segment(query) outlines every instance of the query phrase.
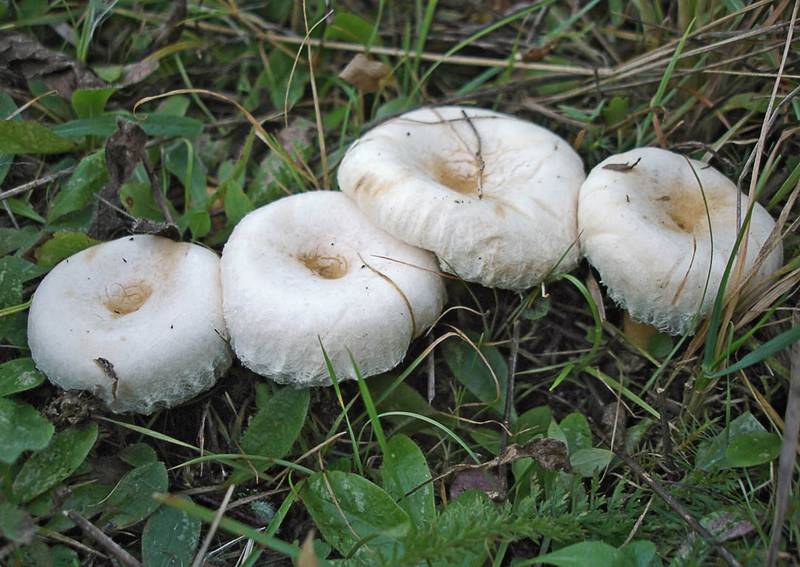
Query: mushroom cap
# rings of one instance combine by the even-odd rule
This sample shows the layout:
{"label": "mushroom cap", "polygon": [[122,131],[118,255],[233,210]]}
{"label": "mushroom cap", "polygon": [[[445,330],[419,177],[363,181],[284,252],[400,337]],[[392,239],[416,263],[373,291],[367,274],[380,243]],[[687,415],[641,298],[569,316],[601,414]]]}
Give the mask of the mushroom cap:
{"label": "mushroom cap", "polygon": [[[712,308],[728,260],[735,245],[737,230],[736,214],[738,187],[710,165],[662,149],[640,148],[607,158],[593,169],[581,188],[578,211],[582,251],[599,273],[612,299],[627,310],[633,318],[674,334],[682,334],[691,328],[695,314],[706,315]],[[746,270],[750,269],[776,223],[762,206],[756,203],[752,214],[745,265]],[[782,250],[779,246],[770,252],[758,271],[757,280],[777,270],[782,262]],[[747,197],[742,195],[742,206],[746,211]]]}
{"label": "mushroom cap", "polygon": [[[116,412],[150,413],[159,408],[173,406],[211,387],[231,364],[231,354],[225,339],[218,255],[202,247],[154,236],[137,235],[99,244],[82,251],[59,263],[41,282],[33,297],[28,320],[28,339],[35,365],[54,383],[65,389],[90,390]],[[96,359],[104,359],[112,365],[115,381]]]}
{"label": "mushroom cap", "polygon": [[435,252],[444,271],[492,287],[522,290],[538,283],[552,270],[569,271],[578,261],[576,213],[578,190],[585,177],[582,161],[565,140],[540,126],[507,115],[483,109],[449,106],[414,110],[375,127],[350,147],[337,172],[340,189],[351,197],[373,222],[404,242]]}
{"label": "mushroom cap", "polygon": [[235,228],[223,251],[222,264],[224,311],[235,353],[246,367],[277,382],[303,386],[330,384],[320,341],[329,357],[338,380],[356,378],[350,353],[364,377],[390,370],[402,360],[412,339],[434,323],[445,302],[445,291],[432,254],[400,242],[372,224],[345,195],[338,192],[314,191],[283,198],[248,214]]}

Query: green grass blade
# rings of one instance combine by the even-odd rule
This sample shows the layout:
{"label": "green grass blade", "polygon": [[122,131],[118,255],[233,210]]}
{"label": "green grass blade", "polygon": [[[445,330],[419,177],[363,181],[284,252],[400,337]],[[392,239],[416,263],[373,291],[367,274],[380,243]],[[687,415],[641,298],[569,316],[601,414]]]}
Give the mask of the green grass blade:
{"label": "green grass blade", "polygon": [[479,458],[470,448],[457,434],[447,427],[429,417],[409,412],[401,411],[389,411],[378,415],[379,418],[393,416],[407,417],[423,421],[443,431],[458,443],[476,463],[480,463]]}
{"label": "green grass blade", "polygon": [[[250,539],[256,543],[283,555],[296,559],[301,551],[298,547],[263,533],[238,521],[223,516],[219,524],[221,529],[232,534]],[[189,515],[209,523],[213,522],[217,512],[194,503],[188,500],[169,494],[157,494],[153,496],[157,501],[182,511]]]}
{"label": "green grass blade", "polygon": [[710,378],[715,378],[722,377],[755,364],[787,348],[800,339],[800,325],[793,327],[774,338],[768,341],[749,353],[736,363],[724,369],[709,375]]}

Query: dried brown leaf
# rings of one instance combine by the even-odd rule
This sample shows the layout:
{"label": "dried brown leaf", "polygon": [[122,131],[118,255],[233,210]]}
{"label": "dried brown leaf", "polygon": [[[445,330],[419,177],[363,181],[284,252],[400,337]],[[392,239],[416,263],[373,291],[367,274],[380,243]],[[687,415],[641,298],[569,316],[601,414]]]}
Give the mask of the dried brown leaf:
{"label": "dried brown leaf", "polygon": [[360,53],[355,55],[345,68],[339,73],[339,78],[356,87],[359,91],[366,92],[374,92],[378,90],[391,73],[391,68],[383,62],[371,60],[365,55]]}

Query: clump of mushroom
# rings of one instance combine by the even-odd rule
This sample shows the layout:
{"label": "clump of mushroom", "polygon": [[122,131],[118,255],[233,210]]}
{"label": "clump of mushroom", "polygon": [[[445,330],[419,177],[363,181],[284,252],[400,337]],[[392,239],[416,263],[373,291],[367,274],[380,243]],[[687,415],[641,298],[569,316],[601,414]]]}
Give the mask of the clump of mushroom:
{"label": "clump of mushroom", "polygon": [[570,271],[578,261],[576,214],[578,190],[585,177],[582,161],[566,141],[546,129],[511,116],[481,109],[450,106],[415,110],[381,124],[351,145],[338,170],[340,189],[353,199],[374,223],[402,241],[436,253],[443,270],[490,287],[523,290],[539,283],[551,270]]}
{"label": "clump of mushroom", "polygon": [[112,411],[150,413],[159,408],[174,406],[211,387],[231,364],[222,309],[218,256],[205,248],[192,244],[175,242],[161,237],[140,235],[127,237],[93,246],[61,262],[41,282],[32,299],[28,323],[28,339],[34,361],[52,382],[67,390],[89,390],[102,399]]}
{"label": "clump of mushroom", "polygon": [[[709,165],[668,151],[654,148],[641,148],[609,157],[594,168],[581,188],[578,211],[582,250],[589,261],[599,272],[611,298],[627,310],[632,318],[672,334],[682,334],[691,330],[697,316],[702,317],[710,311],[720,286],[724,271],[737,239],[737,197],[741,194],[735,184]],[[750,270],[776,223],[764,208],[756,203],[753,209],[748,234],[745,270]],[[754,278],[760,279],[778,269],[782,261],[782,249],[778,246],[765,257]]]}
{"label": "clump of mushroom", "polygon": [[356,378],[355,363],[364,377],[387,371],[401,362],[412,340],[435,322],[445,302],[445,293],[433,255],[399,241],[372,224],[345,195],[336,192],[314,191],[280,199],[247,215],[234,230],[223,251],[222,266],[224,312],[234,350],[245,366],[278,382],[302,386],[331,384],[323,353],[324,346],[338,380]]}

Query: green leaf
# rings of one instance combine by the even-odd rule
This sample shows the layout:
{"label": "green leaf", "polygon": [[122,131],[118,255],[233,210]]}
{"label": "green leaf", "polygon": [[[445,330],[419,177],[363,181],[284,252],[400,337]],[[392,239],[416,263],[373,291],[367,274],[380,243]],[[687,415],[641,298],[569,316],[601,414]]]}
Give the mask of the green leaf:
{"label": "green leaf", "polygon": [[700,470],[711,471],[729,466],[726,454],[730,443],[739,436],[754,433],[766,433],[765,429],[757,419],[748,411],[733,420],[713,439],[700,445],[698,449],[695,461],[695,468]]}
{"label": "green leaf", "polygon": [[162,506],[147,520],[142,535],[142,562],[148,567],[183,567],[191,564],[193,558],[200,539],[201,524],[200,520],[190,516],[184,512],[172,507]]}
{"label": "green leaf", "polygon": [[507,366],[504,358],[496,348],[484,345],[480,346],[480,352],[488,362],[494,372],[496,379],[492,377],[492,372],[473,347],[463,341],[452,340],[443,344],[443,353],[448,366],[456,379],[480,400],[486,403],[499,412],[503,412],[507,378]]}
{"label": "green leaf", "polygon": [[610,126],[618,124],[630,116],[628,97],[614,96],[605,107],[602,112],[602,115],[606,125]]}
{"label": "green leaf", "polygon": [[15,215],[30,219],[38,223],[42,224],[46,221],[25,198],[10,197],[5,201],[9,208]]}
{"label": "green leaf", "polygon": [[141,466],[150,463],[159,461],[157,455],[154,449],[145,443],[135,443],[124,448],[118,455],[122,461],[134,467]]}
{"label": "green leaf", "polygon": [[[95,482],[83,484],[70,488],[68,495],[60,507],[61,511],[75,511],[87,519],[93,517],[101,511],[106,499],[111,492],[113,487]],[[56,513],[46,525],[48,529],[56,531],[64,531],[72,528],[75,524],[66,516]]]}
{"label": "green leaf", "polygon": [[35,251],[34,255],[39,266],[51,268],[63,260],[83,250],[99,243],[98,241],[81,232],[56,232],[51,239],[47,241]]}
{"label": "green leaf", "polygon": [[82,209],[93,203],[93,195],[99,191],[107,181],[108,177],[103,151],[99,151],[85,157],[79,162],[74,171],[51,203],[47,217],[48,222],[52,222],[68,214]]}
{"label": "green leaf", "polygon": [[546,406],[540,406],[531,409],[520,415],[514,425],[514,435],[512,439],[514,443],[525,444],[529,442],[539,435],[544,436],[547,434],[549,426],[552,420],[552,414],[550,408]]}
{"label": "green leaf", "polygon": [[88,453],[96,441],[98,432],[96,424],[81,428],[75,427],[69,428],[56,434],[46,448],[35,453],[26,461],[17,475],[12,486],[13,494],[19,502],[27,502],[69,477],[84,461]]}
{"label": "green leaf", "polygon": [[559,425],[564,434],[570,455],[572,455],[579,450],[584,449],[588,449],[592,447],[592,437],[590,428],[585,416],[577,412],[573,412],[564,418]]}
{"label": "green leaf", "polygon": [[204,210],[189,211],[184,217],[183,221],[190,230],[192,234],[192,238],[196,240],[205,236],[211,231],[211,219],[209,213]]}
{"label": "green leaf", "polygon": [[21,453],[26,450],[36,450],[44,448],[51,439],[54,429],[51,423],[39,414],[33,406],[7,398],[0,398],[0,461],[9,464],[14,463]]}
{"label": "green leaf", "polygon": [[72,97],[72,106],[77,116],[82,119],[91,118],[99,116],[103,113],[108,100],[117,89],[110,87],[102,88],[78,89],[73,92]]}
{"label": "green leaf", "polygon": [[377,556],[381,556],[384,563],[391,563],[392,553],[397,551],[397,541],[411,532],[413,528],[409,515],[393,501],[391,496],[374,484],[358,475],[336,471],[325,473],[316,473],[307,479],[300,491],[302,501],[326,541],[346,557],[358,547],[356,557],[377,564]]}
{"label": "green leaf", "polygon": [[126,474],[106,501],[105,505],[106,511],[100,520],[101,525],[106,526],[110,525],[117,529],[123,529],[144,520],[158,508],[158,502],[152,498],[153,494],[166,492],[168,485],[168,480],[166,468],[162,462],[154,462],[137,467]]}
{"label": "green leaf", "polygon": [[649,541],[639,540],[635,540],[620,548],[621,559],[620,563],[626,567],[660,567],[662,563],[658,555],[656,545]]}
{"label": "green leaf", "polygon": [[594,567],[602,565],[612,567],[620,562],[621,555],[617,549],[606,543],[598,541],[586,541],[565,547],[553,552],[537,557],[535,562],[564,567]]}
{"label": "green leaf", "polygon": [[[22,285],[25,280],[25,274],[28,263],[20,258],[12,256],[7,256],[0,259],[0,309],[9,308],[20,305],[23,298],[22,289]],[[0,319],[0,338],[8,336],[13,330],[18,322],[18,316],[5,316]]]}
{"label": "green leaf", "polygon": [[19,229],[9,228],[0,228],[0,257],[17,251],[24,253],[34,245],[40,237],[40,231],[34,226],[28,225]]}
{"label": "green leaf", "polygon": [[[420,527],[433,522],[436,517],[434,493],[431,474],[424,455],[417,445],[407,436],[401,434],[394,436],[389,440],[381,469],[381,475],[383,482],[383,487],[408,514],[414,525]],[[405,495],[413,490],[409,496]]]}
{"label": "green leaf", "polygon": [[229,226],[233,226],[239,222],[245,215],[254,210],[254,206],[251,200],[244,192],[241,184],[231,184],[225,189],[224,207]]}
{"label": "green leaf", "polygon": [[613,454],[610,450],[602,448],[582,448],[570,454],[570,464],[574,472],[584,477],[590,477],[600,472],[607,467],[613,458]]}
{"label": "green leaf", "polygon": [[31,358],[20,358],[0,364],[0,397],[32,389],[41,384],[45,379],[44,375],[37,370]]}
{"label": "green leaf", "polygon": [[104,138],[111,136],[116,130],[118,117],[123,117],[136,122],[149,137],[170,137],[195,138],[202,133],[203,126],[201,122],[193,118],[157,113],[133,115],[127,112],[113,112],[90,118],[84,118],[73,120],[54,126],[52,131],[66,138],[81,138],[85,136],[96,136]]}
{"label": "green leaf", "polygon": [[340,11],[336,11],[332,23],[325,28],[325,40],[340,40],[362,44],[368,43],[372,33],[373,25],[362,17],[350,12]]}
{"label": "green leaf", "polygon": [[206,170],[193,145],[187,140],[179,140],[169,147],[166,153],[165,164],[168,171],[178,179],[185,189],[185,210],[192,211],[198,211],[205,208],[208,198],[206,182]]}
{"label": "green leaf", "polygon": [[6,501],[0,501],[0,535],[9,540],[18,543],[30,543],[36,531],[36,527],[30,515],[10,502]]}
{"label": "green leaf", "polygon": [[275,458],[282,458],[288,453],[298,436],[305,421],[309,402],[309,394],[308,389],[297,389],[289,387],[284,387],[276,392],[256,413],[242,437],[240,445],[244,454]]}
{"label": "green leaf", "polygon": [[79,557],[75,551],[63,545],[57,545],[50,548],[51,555],[52,567],[80,567]]}
{"label": "green leaf", "polygon": [[73,152],[77,149],[77,145],[72,141],[60,136],[38,122],[19,120],[1,120],[0,125],[0,154],[27,154],[40,155]]}
{"label": "green leaf", "polygon": [[758,465],[770,462],[777,458],[781,449],[781,438],[776,433],[755,431],[735,436],[730,442],[725,452],[725,459],[727,467],[745,467]]}

